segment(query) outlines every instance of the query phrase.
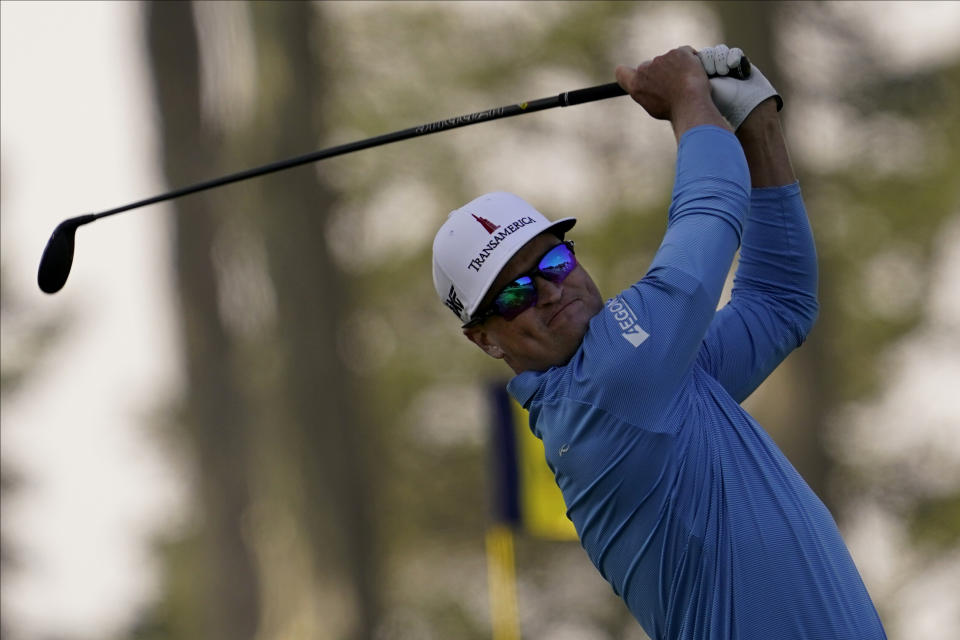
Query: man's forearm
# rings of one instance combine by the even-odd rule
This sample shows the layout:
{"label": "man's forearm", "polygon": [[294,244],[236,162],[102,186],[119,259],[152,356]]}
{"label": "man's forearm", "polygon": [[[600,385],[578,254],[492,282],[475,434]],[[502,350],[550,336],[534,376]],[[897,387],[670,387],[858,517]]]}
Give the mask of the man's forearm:
{"label": "man's forearm", "polygon": [[753,188],[784,186],[797,181],[791,164],[774,99],[770,98],[756,107],[736,132],[744,151],[749,166]]}

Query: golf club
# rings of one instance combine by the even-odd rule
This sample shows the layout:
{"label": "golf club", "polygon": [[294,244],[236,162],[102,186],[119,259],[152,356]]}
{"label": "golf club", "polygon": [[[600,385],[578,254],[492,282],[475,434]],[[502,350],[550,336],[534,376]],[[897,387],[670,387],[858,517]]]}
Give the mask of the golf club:
{"label": "golf club", "polygon": [[[264,165],[184,187],[108,210],[66,219],[55,228],[42,254],[38,272],[38,284],[43,293],[54,294],[64,286],[71,270],[75,247],[75,235],[78,227],[108,216],[187,195],[337,156],[416,137],[488,121],[559,107],[566,107],[626,95],[625,91],[615,82],[562,93],[558,95],[454,117],[325,149]],[[738,67],[730,70],[728,77],[744,79],[750,75],[750,63],[744,55]]]}

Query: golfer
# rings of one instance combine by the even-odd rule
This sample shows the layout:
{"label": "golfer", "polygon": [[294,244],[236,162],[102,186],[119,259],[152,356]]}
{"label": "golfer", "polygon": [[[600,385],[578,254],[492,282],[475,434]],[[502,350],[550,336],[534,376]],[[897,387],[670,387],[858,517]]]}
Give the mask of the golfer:
{"label": "golfer", "polygon": [[[755,67],[748,81],[706,77],[735,67],[743,52],[722,45],[698,52],[684,46],[634,68],[617,67],[617,82],[654,118],[670,121],[678,143],[675,183],[664,238],[645,276],[605,302],[565,236],[576,219],[549,220],[519,197],[505,193],[487,194],[452,212],[435,237],[433,275],[438,294],[462,323],[465,336],[491,357],[503,360],[516,372],[507,389],[529,411],[531,429],[541,440],[582,546],[652,639],[873,640],[885,637],[882,624],[830,513],[761,427],[740,404],[806,336],[817,317],[817,266],[813,238],[779,124],[780,96]],[[716,308],[737,248],[742,251],[729,304]]]}

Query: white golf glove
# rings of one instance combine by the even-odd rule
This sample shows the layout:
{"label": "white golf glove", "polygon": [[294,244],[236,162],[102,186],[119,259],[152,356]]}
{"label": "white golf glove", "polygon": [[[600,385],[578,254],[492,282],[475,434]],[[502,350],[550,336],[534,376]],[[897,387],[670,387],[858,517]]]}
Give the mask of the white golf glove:
{"label": "white golf glove", "polygon": [[751,73],[745,81],[724,76],[739,66],[743,53],[739,48],[729,48],[722,43],[713,47],[702,49],[697,54],[709,76],[719,76],[710,78],[711,97],[720,112],[736,131],[756,106],[770,97],[776,97],[778,111],[782,109],[783,101],[775,89],[756,66],[751,65]]}

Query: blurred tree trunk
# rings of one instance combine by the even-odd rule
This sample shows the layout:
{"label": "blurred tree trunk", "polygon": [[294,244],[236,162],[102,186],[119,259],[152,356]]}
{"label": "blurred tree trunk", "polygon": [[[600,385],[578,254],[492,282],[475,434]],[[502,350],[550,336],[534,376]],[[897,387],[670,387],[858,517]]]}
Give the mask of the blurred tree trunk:
{"label": "blurred tree trunk", "polygon": [[[828,342],[817,339],[818,334],[827,335],[829,331],[830,309],[824,309],[808,342],[792,354],[771,379],[757,409],[758,417],[814,491],[833,509],[834,505],[828,490],[833,463],[825,448],[826,419],[836,399],[832,394],[829,373],[832,369],[826,349]],[[786,75],[778,62],[783,52],[777,50],[777,33],[782,28],[780,3],[758,2],[718,2],[713,5],[722,23],[722,32],[728,46],[739,46],[752,59],[790,104],[790,88]],[[824,289],[827,283],[820,281],[821,301],[831,298]],[[812,225],[816,227],[816,211],[808,211]],[[797,167],[798,173],[802,179],[802,169]],[[788,140],[791,132],[785,130]]]}
{"label": "blurred tree trunk", "polygon": [[[337,346],[352,301],[343,277],[328,251],[326,231],[335,196],[330,187],[318,178],[317,166],[307,166],[261,181],[262,207],[259,217],[277,303],[277,339],[283,363],[280,404],[292,426],[292,459],[299,466],[305,511],[302,515],[315,559],[315,570],[322,588],[333,588],[349,610],[343,612],[347,638],[373,638],[379,610],[375,576],[377,563],[372,518],[372,469],[365,458],[371,442],[357,414],[356,381],[340,359]],[[323,33],[322,6],[309,3],[258,3],[251,5],[258,60],[257,114],[247,147],[260,158],[284,158],[313,150],[324,137],[322,90],[328,80]]]}
{"label": "blurred tree trunk", "polygon": [[[176,200],[174,249],[186,368],[186,418],[198,464],[199,501],[203,516],[204,566],[194,568],[203,584],[205,638],[212,640],[241,640],[255,637],[259,620],[258,585],[252,554],[243,534],[243,521],[249,502],[246,412],[232,360],[232,347],[218,309],[218,291],[210,253],[217,226],[208,198],[202,196]],[[160,117],[165,175],[170,186],[187,185],[211,174],[217,153],[217,139],[202,126],[198,43],[192,8],[190,2],[162,2],[145,4],[150,56]]]}

